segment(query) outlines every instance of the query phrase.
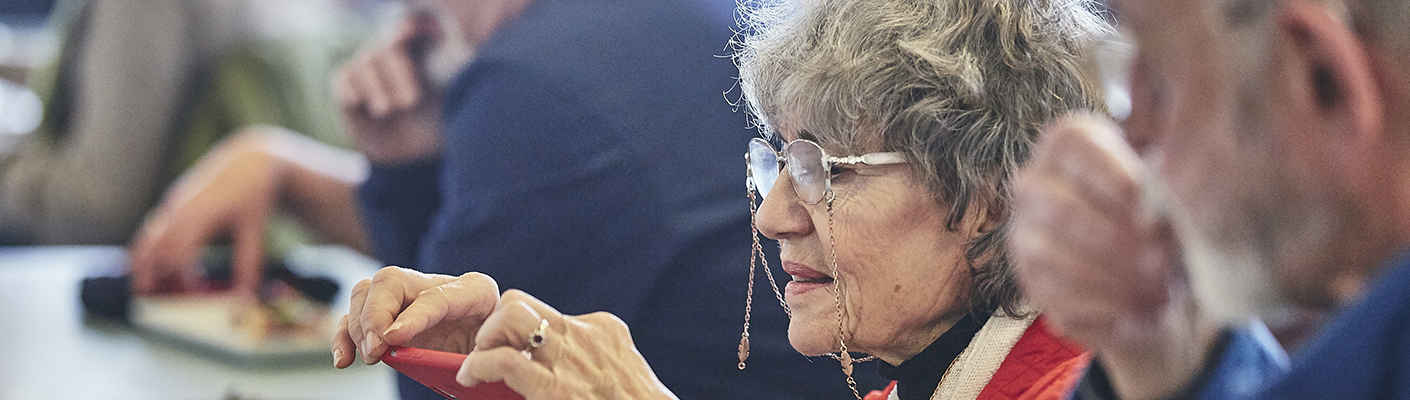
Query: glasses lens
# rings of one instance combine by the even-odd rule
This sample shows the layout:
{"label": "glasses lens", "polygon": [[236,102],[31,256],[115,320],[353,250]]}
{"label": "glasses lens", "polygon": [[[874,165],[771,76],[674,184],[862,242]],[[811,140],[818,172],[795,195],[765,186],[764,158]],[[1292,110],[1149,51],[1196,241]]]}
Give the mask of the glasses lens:
{"label": "glasses lens", "polygon": [[827,188],[827,174],[830,172],[826,170],[823,150],[814,142],[803,140],[798,140],[789,144],[784,151],[787,166],[794,182],[795,191],[802,200],[810,204],[815,204],[823,198]]}
{"label": "glasses lens", "polygon": [[749,166],[754,185],[760,194],[761,199],[769,193],[779,177],[779,167],[777,154],[773,148],[764,140],[756,138],[749,141]]}

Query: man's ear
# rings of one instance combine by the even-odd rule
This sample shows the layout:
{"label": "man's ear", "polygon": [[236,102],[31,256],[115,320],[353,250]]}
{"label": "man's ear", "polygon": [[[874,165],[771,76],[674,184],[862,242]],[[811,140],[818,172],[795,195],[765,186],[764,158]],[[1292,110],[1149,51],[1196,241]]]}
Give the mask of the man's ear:
{"label": "man's ear", "polygon": [[1305,76],[1315,98],[1315,106],[1322,120],[1328,121],[1336,142],[1341,144],[1337,157],[1354,162],[1384,145],[1382,93],[1365,45],[1345,22],[1325,6],[1306,0],[1285,1],[1279,7],[1276,23],[1279,30],[1290,36],[1295,54],[1301,58],[1309,70]]}

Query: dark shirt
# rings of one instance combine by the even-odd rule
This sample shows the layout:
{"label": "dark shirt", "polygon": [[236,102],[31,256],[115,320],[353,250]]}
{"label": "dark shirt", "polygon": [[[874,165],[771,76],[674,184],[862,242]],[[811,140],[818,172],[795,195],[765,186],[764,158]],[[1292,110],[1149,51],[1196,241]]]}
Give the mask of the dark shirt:
{"label": "dark shirt", "polygon": [[927,400],[933,395],[940,381],[953,362],[969,345],[973,338],[988,320],[987,316],[979,314],[971,314],[961,319],[920,353],[896,366],[880,361],[878,368],[881,378],[897,381],[896,394],[900,400]]}
{"label": "dark shirt", "polygon": [[[1286,356],[1272,335],[1262,323],[1255,321],[1248,324],[1223,332],[1209,352],[1210,360],[1186,388],[1167,398],[1172,399],[1215,400],[1233,400],[1249,398],[1268,382],[1281,376],[1287,365]],[[1074,391],[1072,398],[1078,400],[1115,400],[1119,399],[1100,359],[1094,359]]]}
{"label": "dark shirt", "polygon": [[1265,356],[1271,351],[1257,351],[1270,346],[1254,341],[1231,341],[1217,361],[1213,377],[1197,384],[1194,392],[1201,399],[1410,399],[1410,250],[1398,255],[1374,278],[1359,301],[1337,313],[1313,339],[1292,357],[1291,369],[1282,358]]}
{"label": "dark shirt", "polygon": [[[483,272],[495,278],[502,289],[522,289],[569,315],[609,310],[629,324],[634,342],[662,382],[684,399],[768,398],[836,398],[851,394],[835,362],[813,362],[794,351],[786,340],[787,317],[771,303],[766,281],[756,286],[749,369],[738,371],[736,349],[742,327],[750,243],[749,207],[744,184],[746,141],[757,134],[725,98],[737,74],[725,48],[733,33],[732,0],[539,0],[487,42],[444,94],[444,153],[439,159],[401,166],[376,165],[360,194],[377,255],[385,262],[437,273]],[[401,381],[403,398],[439,398],[404,377]],[[879,387],[879,379],[859,375],[862,390]]]}
{"label": "dark shirt", "polygon": [[1361,300],[1338,314],[1319,335],[1300,352],[1294,355],[1291,370],[1262,394],[1259,399],[1410,399],[1410,251],[1398,255],[1371,284]]}
{"label": "dark shirt", "polygon": [[[1280,348],[1259,324],[1234,331],[1201,376],[1183,398],[1232,400],[1247,399],[1410,399],[1410,250],[1397,255],[1373,280],[1360,300],[1339,312],[1301,351],[1293,355],[1290,369]],[[1080,389],[1077,398],[1094,399],[1111,397],[1084,395]]]}

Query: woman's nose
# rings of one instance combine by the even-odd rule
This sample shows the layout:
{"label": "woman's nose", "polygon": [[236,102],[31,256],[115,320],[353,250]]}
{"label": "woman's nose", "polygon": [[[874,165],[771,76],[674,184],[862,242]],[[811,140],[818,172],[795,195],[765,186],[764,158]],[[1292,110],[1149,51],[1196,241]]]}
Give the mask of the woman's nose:
{"label": "woman's nose", "polygon": [[786,169],[780,173],[776,182],[757,210],[756,221],[757,227],[761,233],[772,239],[779,240],[805,236],[812,231],[812,221],[807,211],[793,189],[793,179]]}

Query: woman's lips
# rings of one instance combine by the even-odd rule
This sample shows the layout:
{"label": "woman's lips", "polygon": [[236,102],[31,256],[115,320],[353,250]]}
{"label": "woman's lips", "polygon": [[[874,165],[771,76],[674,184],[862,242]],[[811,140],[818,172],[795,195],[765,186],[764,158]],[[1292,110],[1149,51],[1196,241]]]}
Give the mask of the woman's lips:
{"label": "woman's lips", "polygon": [[790,262],[783,262],[783,270],[791,276],[792,280],[786,284],[785,291],[790,296],[802,294],[832,284],[833,278],[804,265]]}

